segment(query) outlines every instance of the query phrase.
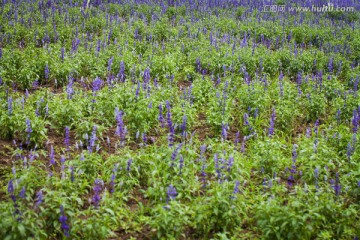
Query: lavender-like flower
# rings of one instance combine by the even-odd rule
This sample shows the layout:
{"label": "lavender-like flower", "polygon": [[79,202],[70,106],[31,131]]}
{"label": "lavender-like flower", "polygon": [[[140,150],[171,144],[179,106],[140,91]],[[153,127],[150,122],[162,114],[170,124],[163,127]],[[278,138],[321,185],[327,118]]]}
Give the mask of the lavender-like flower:
{"label": "lavender-like flower", "polygon": [[236,180],[234,189],[233,193],[231,197],[233,199],[237,198],[236,197],[235,195],[239,193],[240,192],[239,185],[240,187],[240,182],[237,180]]}
{"label": "lavender-like flower", "polygon": [[22,187],[22,189],[19,194],[19,197],[23,199],[26,197],[26,188],[24,187]]}
{"label": "lavender-like flower", "polygon": [[163,113],[162,104],[161,104],[158,106],[159,110],[159,114],[158,119],[160,123],[162,128],[164,128],[164,124],[165,120],[164,121]]}
{"label": "lavender-like flower", "polygon": [[89,149],[89,153],[91,153],[93,149],[94,146],[95,148],[95,143],[97,139],[96,133],[97,129],[97,127],[98,126],[94,125],[92,133],[92,136],[90,137],[88,151]]}
{"label": "lavender-like flower", "polygon": [[228,164],[227,170],[230,174],[230,171],[234,163],[234,157],[231,156],[228,161],[228,162],[227,166]]}
{"label": "lavender-like flower", "polygon": [[109,73],[111,71],[111,67],[113,62],[114,57],[111,57],[108,62],[108,68],[107,69]]}
{"label": "lavender-like flower", "polygon": [[144,90],[146,86],[148,83],[149,83],[151,78],[150,73],[150,68],[146,68],[143,74]]}
{"label": "lavender-like flower", "polygon": [[297,156],[297,151],[296,150],[298,146],[295,144],[293,145],[292,158],[292,159],[295,164],[298,154]]}
{"label": "lavender-like flower", "polygon": [[36,199],[35,206],[36,206],[40,205],[43,201],[43,195],[42,190],[39,190],[36,195]]}
{"label": "lavender-like flower", "polygon": [[315,123],[314,130],[316,137],[318,136],[318,131],[319,123],[319,119],[317,119]]}
{"label": "lavender-like flower", "polygon": [[167,120],[169,131],[169,138],[168,136],[169,147],[173,146],[175,138],[175,132],[171,117],[171,109],[169,101],[166,101],[167,115]]}
{"label": "lavender-like flower", "polygon": [[127,162],[126,172],[127,171],[129,173],[130,173],[131,167],[133,160],[131,159],[130,158]]}
{"label": "lavender-like flower", "polygon": [[120,142],[123,143],[125,139],[126,135],[126,128],[123,121],[123,111],[119,111],[117,107],[115,110],[115,111],[117,126],[115,133],[120,138]]}
{"label": "lavender-like flower", "polygon": [[174,166],[174,162],[177,157],[178,154],[182,146],[182,143],[180,143],[174,150],[171,156],[171,160],[172,160],[171,166]]}
{"label": "lavender-like flower", "polygon": [[55,163],[55,156],[53,146],[51,146],[50,149],[50,155],[49,153],[50,161],[50,166],[54,165]]}
{"label": "lavender-like flower", "polygon": [[75,178],[74,170],[74,166],[70,166],[70,172],[71,178],[71,182],[74,182]]}
{"label": "lavender-like flower", "polygon": [[274,109],[273,107],[271,116],[270,120],[269,135],[270,136],[274,135],[275,118],[276,117],[275,108]]}
{"label": "lavender-like flower", "polygon": [[12,195],[14,192],[14,188],[13,179],[11,179],[8,184],[8,191],[9,195]]}
{"label": "lavender-like flower", "polygon": [[318,168],[315,168],[314,172],[315,182],[316,189],[318,189],[318,184],[319,170]]}
{"label": "lavender-like flower", "polygon": [[283,80],[284,76],[282,71],[281,71],[279,76],[279,80],[280,94],[281,98],[282,97],[284,93],[283,84]]}
{"label": "lavender-like flower", "polygon": [[67,125],[65,128],[65,136],[64,143],[67,148],[68,151],[70,148],[69,149],[70,145],[70,129]]}
{"label": "lavender-like flower", "polygon": [[335,193],[336,196],[339,196],[341,192],[341,187],[339,179],[339,175],[337,171],[336,176],[336,178],[334,186],[333,186]]}
{"label": "lavender-like flower", "polygon": [[104,183],[102,180],[98,179],[96,179],[94,183],[96,185],[93,188],[94,194],[92,200],[93,205],[97,208],[98,207],[101,200],[101,196],[100,195],[103,189]]}
{"label": "lavender-like flower", "polygon": [[353,109],[352,124],[353,127],[352,128],[353,133],[356,133],[358,130],[360,118],[359,114],[356,109],[354,111]]}
{"label": "lavender-like flower", "polygon": [[186,138],[186,124],[187,118],[185,114],[183,116],[183,121],[181,126],[182,132],[182,134],[183,138]]}
{"label": "lavender-like flower", "polygon": [[72,99],[72,95],[74,94],[73,85],[73,79],[70,75],[69,80],[69,82],[67,86],[66,87],[67,97],[68,99]]}
{"label": "lavender-like flower", "polygon": [[49,79],[49,72],[50,74],[48,64],[46,64],[44,72],[45,74],[45,78],[46,80]]}
{"label": "lavender-like flower", "polygon": [[31,123],[30,119],[27,118],[26,121],[26,127],[27,139],[26,144],[29,144],[30,142],[30,135],[32,132],[33,131],[31,127]]}
{"label": "lavender-like flower", "polygon": [[148,145],[147,144],[147,137],[145,132],[143,133],[142,134],[142,138],[144,146]]}
{"label": "lavender-like flower", "polygon": [[115,164],[114,169],[111,171],[113,172],[111,176],[110,188],[110,192],[113,193],[115,190],[115,183],[116,173],[118,169],[118,165],[120,164]]}
{"label": "lavender-like flower", "polygon": [[250,125],[248,119],[249,117],[247,113],[244,113],[244,123],[247,127],[248,126]]}
{"label": "lavender-like flower", "polygon": [[170,201],[175,199],[177,195],[177,192],[175,187],[171,184],[170,185],[167,190],[167,203],[170,199]]}
{"label": "lavender-like flower", "polygon": [[226,141],[227,139],[227,134],[228,124],[226,124],[222,123],[222,141]]}
{"label": "lavender-like flower", "polygon": [[63,46],[61,49],[61,56],[60,57],[61,61],[64,61],[64,57],[65,49]]}
{"label": "lavender-like flower", "polygon": [[123,61],[121,61],[120,64],[120,68],[119,72],[117,76],[120,80],[122,82],[126,81],[125,80],[125,76],[126,78],[125,73],[125,66]]}
{"label": "lavender-like flower", "polygon": [[68,224],[65,222],[67,222],[67,218],[65,214],[64,209],[62,205],[60,205],[60,214],[59,221],[61,224],[61,228],[65,236],[68,237],[70,236],[69,232],[70,228]]}
{"label": "lavender-like flower", "polygon": [[11,96],[9,97],[8,98],[8,115],[11,115],[13,111],[12,104],[13,106],[13,100]]}
{"label": "lavender-like flower", "polygon": [[101,88],[103,84],[103,81],[98,77],[96,77],[94,81],[92,83],[92,91],[95,92],[99,91]]}
{"label": "lavender-like flower", "polygon": [[331,74],[333,71],[334,64],[333,61],[333,57],[331,57],[328,64],[328,69]]}

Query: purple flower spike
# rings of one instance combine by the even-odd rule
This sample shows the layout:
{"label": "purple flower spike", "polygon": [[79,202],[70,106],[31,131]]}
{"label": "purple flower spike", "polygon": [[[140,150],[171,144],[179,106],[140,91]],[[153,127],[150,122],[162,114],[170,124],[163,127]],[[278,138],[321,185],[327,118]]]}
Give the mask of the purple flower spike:
{"label": "purple flower spike", "polygon": [[168,188],[167,193],[167,202],[170,200],[174,200],[176,198],[177,194],[176,188],[171,184],[170,185]]}
{"label": "purple flower spike", "polygon": [[275,118],[276,117],[275,108],[274,109],[273,107],[271,116],[270,120],[269,135],[269,136],[273,136],[274,134]]}
{"label": "purple flower spike", "polygon": [[46,64],[44,74],[45,72],[45,78],[46,80],[49,79],[49,72],[50,74],[48,64]]}
{"label": "purple flower spike", "polygon": [[104,183],[102,180],[98,179],[96,179],[94,183],[95,183],[95,186],[93,187],[94,195],[92,199],[92,202],[95,207],[98,207],[101,200],[101,196],[100,195],[103,189]]}
{"label": "purple flower spike", "polygon": [[228,124],[222,124],[222,141],[226,141],[227,140],[227,136]]}
{"label": "purple flower spike", "polygon": [[36,201],[35,206],[36,206],[40,205],[43,201],[43,195],[42,190],[39,190],[36,195]]}
{"label": "purple flower spike", "polygon": [[67,218],[65,214],[63,206],[61,204],[60,209],[60,214],[61,214],[59,218],[59,222],[61,223],[61,228],[65,236],[68,237],[70,236],[69,232],[70,228],[68,224],[65,222],[67,222]]}
{"label": "purple flower spike", "polygon": [[131,159],[130,158],[127,162],[126,172],[127,171],[129,173],[130,173],[131,167],[133,160]]}
{"label": "purple flower spike", "polygon": [[27,138],[27,142],[25,143],[29,144],[30,142],[30,135],[32,132],[33,131],[31,127],[31,123],[30,119],[26,119],[26,128]]}
{"label": "purple flower spike", "polygon": [[22,187],[22,189],[20,193],[19,192],[19,197],[24,199],[26,196],[26,188],[24,187]]}
{"label": "purple flower spike", "polygon": [[54,165],[55,163],[55,156],[53,146],[51,146],[50,151],[49,158],[50,156],[50,166]]}
{"label": "purple flower spike", "polygon": [[70,144],[70,130],[68,126],[66,126],[65,129],[65,136],[64,143],[67,148],[67,150],[69,150]]}

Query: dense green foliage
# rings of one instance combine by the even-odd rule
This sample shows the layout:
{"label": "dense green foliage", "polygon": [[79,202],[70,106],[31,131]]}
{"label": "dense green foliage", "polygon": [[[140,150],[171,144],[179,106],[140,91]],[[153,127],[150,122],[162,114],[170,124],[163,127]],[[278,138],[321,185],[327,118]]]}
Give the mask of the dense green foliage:
{"label": "dense green foliage", "polygon": [[211,1],[169,1],[165,3],[143,3],[128,1],[109,2],[91,1],[86,8],[81,1],[2,1],[0,9],[0,239],[114,239],[353,239],[360,236],[360,155],[358,130],[360,121],[360,99],[358,91],[360,76],[360,32],[359,13],[263,13],[257,2],[235,6],[228,1],[219,1],[218,5],[211,5]]}

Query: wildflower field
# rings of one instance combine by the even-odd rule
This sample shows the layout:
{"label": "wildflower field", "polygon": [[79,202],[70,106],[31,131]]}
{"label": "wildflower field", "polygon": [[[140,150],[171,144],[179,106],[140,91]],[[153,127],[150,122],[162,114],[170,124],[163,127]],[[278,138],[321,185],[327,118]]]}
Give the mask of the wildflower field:
{"label": "wildflower field", "polygon": [[[360,4],[359,0],[333,1],[334,5],[354,7],[353,12],[286,12],[289,6],[324,6],[328,1],[314,0],[310,1],[172,0],[0,0],[0,239],[8,240],[27,239],[358,239],[360,235],[360,99],[358,90],[360,77]],[[285,11],[273,12],[263,11],[266,3],[285,6]]]}

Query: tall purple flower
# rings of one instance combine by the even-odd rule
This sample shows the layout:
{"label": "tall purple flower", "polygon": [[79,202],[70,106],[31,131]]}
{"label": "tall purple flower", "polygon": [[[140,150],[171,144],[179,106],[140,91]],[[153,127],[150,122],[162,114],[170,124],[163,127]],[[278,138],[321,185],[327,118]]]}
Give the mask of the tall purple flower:
{"label": "tall purple flower", "polygon": [[43,195],[42,190],[39,190],[36,195],[36,199],[35,206],[36,206],[40,205],[43,201]]}
{"label": "tall purple flower", "polygon": [[107,68],[108,72],[111,72],[111,69],[114,57],[111,57],[108,62],[108,67]]}
{"label": "tall purple flower", "polygon": [[283,80],[284,76],[282,71],[281,71],[279,76],[279,80],[280,94],[281,98],[282,97],[284,93],[283,84]]}
{"label": "tall purple flower", "polygon": [[101,88],[103,84],[103,81],[98,77],[96,77],[94,81],[92,83],[92,91],[95,92],[99,91]]}
{"label": "tall purple flower", "polygon": [[26,121],[26,128],[27,138],[27,142],[25,143],[29,144],[30,142],[30,135],[32,132],[33,131],[31,127],[31,123],[30,119],[27,118]]}
{"label": "tall purple flower", "polygon": [[230,197],[233,199],[237,198],[236,197],[236,193],[237,194],[241,191],[239,190],[240,182],[237,180],[236,180],[232,196]]}
{"label": "tall purple flower", "polygon": [[182,146],[182,143],[180,143],[174,150],[171,156],[171,161],[172,159],[171,166],[174,166],[174,162],[177,157],[178,154]]}
{"label": "tall purple flower", "polygon": [[67,98],[70,99],[72,99],[72,95],[74,94],[73,85],[73,78],[71,75],[69,78],[69,82],[67,86],[66,87]]}
{"label": "tall purple flower", "polygon": [[318,184],[319,170],[318,168],[315,168],[314,172],[315,182],[316,189],[318,189]]}
{"label": "tall purple flower", "polygon": [[227,136],[228,124],[226,124],[222,123],[222,141],[226,141],[227,140]]}
{"label": "tall purple flower", "polygon": [[68,237],[70,236],[69,232],[70,228],[68,224],[65,222],[67,222],[67,218],[65,214],[64,209],[62,205],[60,205],[60,214],[59,221],[61,224],[61,228],[65,236]]}
{"label": "tall purple flower", "polygon": [[8,115],[11,115],[13,111],[12,104],[13,106],[13,100],[11,96],[9,97],[8,98]]}
{"label": "tall purple flower", "polygon": [[49,153],[50,161],[50,166],[54,165],[55,163],[55,158],[54,149],[52,145],[50,148],[50,155]]}
{"label": "tall purple flower", "polygon": [[46,64],[44,74],[45,72],[45,79],[48,80],[49,78],[49,72],[50,74],[48,64]]}
{"label": "tall purple flower", "polygon": [[24,199],[26,196],[26,188],[24,187],[22,187],[22,189],[19,194],[19,197]]}
{"label": "tall purple flower", "polygon": [[146,85],[149,83],[151,78],[150,73],[150,68],[146,68],[143,74],[143,78],[144,88],[145,90]]}
{"label": "tall purple flower", "polygon": [[111,176],[110,188],[110,192],[113,193],[115,190],[115,183],[116,173],[118,169],[118,165],[120,164],[115,164],[114,169],[111,171],[113,172]]}
{"label": "tall purple flower", "polygon": [[175,187],[171,184],[170,185],[167,190],[167,203],[170,199],[170,201],[175,199],[177,195],[177,192]]}
{"label": "tall purple flower", "polygon": [[175,139],[175,130],[172,122],[171,115],[171,109],[169,101],[166,101],[167,115],[167,120],[169,131],[169,138],[168,136],[169,147],[173,146]]}
{"label": "tall purple flower", "polygon": [[270,136],[274,135],[275,117],[276,117],[275,108],[274,109],[273,107],[271,116],[270,120],[269,135]]}
{"label": "tall purple flower", "polygon": [[331,57],[328,64],[328,70],[331,74],[333,71],[334,64],[333,61],[333,57]]}
{"label": "tall purple flower", "polygon": [[15,195],[14,194],[14,188],[13,179],[11,179],[8,184],[8,194],[10,195],[13,200],[14,200]]}
{"label": "tall purple flower", "polygon": [[183,121],[181,126],[182,132],[182,134],[183,138],[186,138],[186,126],[187,118],[185,114],[183,116]]}
{"label": "tall purple flower", "polygon": [[104,183],[102,180],[98,179],[96,179],[94,183],[96,185],[93,188],[94,196],[93,194],[92,201],[93,205],[97,208],[98,207],[101,200],[101,196],[100,195],[103,189]]}
{"label": "tall purple flower", "polygon": [[356,109],[354,110],[353,111],[353,115],[351,121],[352,119],[352,130],[355,134],[358,130],[360,118],[360,116]]}
{"label": "tall purple flower", "polygon": [[120,62],[120,67],[119,72],[117,76],[121,82],[124,82],[125,80],[125,76],[126,78],[125,73],[125,66],[123,61]]}
{"label": "tall purple flower", "polygon": [[115,110],[115,114],[116,118],[117,126],[115,133],[120,139],[120,142],[123,143],[125,139],[126,135],[126,128],[123,121],[123,111],[119,111],[117,107]]}
{"label": "tall purple flower", "polygon": [[296,150],[298,146],[295,144],[293,145],[292,158],[292,159],[295,164],[298,154],[297,156],[297,151]]}
{"label": "tall purple flower", "polygon": [[98,126],[94,125],[92,133],[92,136],[90,137],[88,151],[89,149],[90,154],[95,146],[95,143],[97,139],[96,133],[97,129],[97,127]]}
{"label": "tall purple flower", "polygon": [[70,148],[69,149],[70,145],[70,129],[67,125],[65,128],[65,136],[64,143],[67,148],[68,151]]}
{"label": "tall purple flower", "polygon": [[160,103],[158,107],[159,109],[159,114],[158,119],[160,123],[162,128],[164,128],[164,122],[165,122],[163,114],[162,104]]}
{"label": "tall purple flower", "polygon": [[64,57],[65,49],[63,46],[61,49],[61,56],[60,57],[61,61],[64,61]]}
{"label": "tall purple flower", "polygon": [[341,192],[341,187],[339,179],[339,175],[337,171],[336,176],[335,184],[333,186],[335,193],[336,196],[339,196]]}
{"label": "tall purple flower", "polygon": [[131,159],[130,158],[127,162],[126,172],[127,171],[129,173],[130,173],[131,167],[133,160]]}
{"label": "tall purple flower", "polygon": [[316,137],[318,136],[319,121],[319,120],[318,118],[315,123],[314,130]]}

